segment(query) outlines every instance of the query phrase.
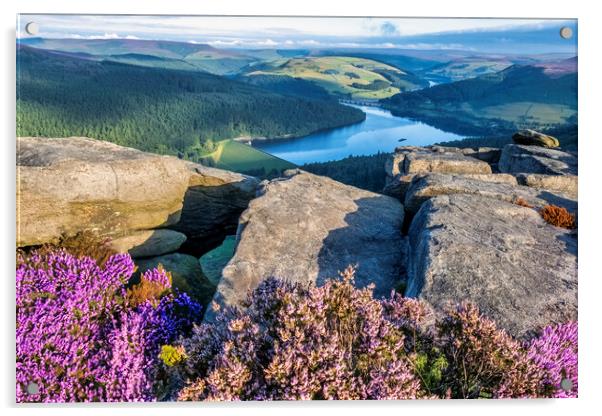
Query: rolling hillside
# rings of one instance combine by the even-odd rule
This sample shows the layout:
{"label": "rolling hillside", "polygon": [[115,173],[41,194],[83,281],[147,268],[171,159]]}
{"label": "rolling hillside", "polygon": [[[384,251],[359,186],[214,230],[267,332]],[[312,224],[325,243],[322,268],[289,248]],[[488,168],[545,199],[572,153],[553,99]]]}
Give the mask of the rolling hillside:
{"label": "rolling hillside", "polygon": [[343,98],[377,100],[393,96],[401,91],[408,91],[420,88],[423,86],[415,76],[389,65],[369,59],[341,56],[329,56],[327,57],[314,57],[283,59],[250,68],[245,74],[250,77],[258,75],[277,75],[303,79],[311,82],[323,88],[331,94]]}
{"label": "rolling hillside", "polygon": [[152,152],[175,155],[192,160],[214,149],[216,141],[239,136],[284,137],[303,136],[318,130],[349,124],[363,120],[365,116],[360,110],[339,104],[332,100],[305,99],[273,93],[257,87],[206,73],[150,68],[119,63],[84,59],[20,45],[17,64],[17,135],[23,136],[61,137],[74,136],[93,137]]}
{"label": "rolling hillside", "polygon": [[502,71],[452,83],[439,85],[419,91],[402,93],[392,97],[385,102],[385,106],[396,114],[421,119],[460,133],[478,135],[494,132],[498,133],[523,128],[547,129],[575,123],[577,114],[577,84],[576,59],[523,66],[514,65]]}
{"label": "rolling hillside", "polygon": [[221,75],[237,73],[241,69],[258,59],[241,53],[228,50],[218,49],[205,44],[182,42],[128,39],[61,39],[29,38],[18,40],[22,45],[31,46],[40,49],[59,51],[84,55],[89,59],[119,62],[135,65],[157,67],[161,68],[200,71]]}
{"label": "rolling hillside", "polygon": [[510,60],[501,58],[469,57],[461,59],[443,63],[427,69],[421,73],[424,77],[439,83],[446,82],[452,82],[466,79],[501,71],[514,64]]}

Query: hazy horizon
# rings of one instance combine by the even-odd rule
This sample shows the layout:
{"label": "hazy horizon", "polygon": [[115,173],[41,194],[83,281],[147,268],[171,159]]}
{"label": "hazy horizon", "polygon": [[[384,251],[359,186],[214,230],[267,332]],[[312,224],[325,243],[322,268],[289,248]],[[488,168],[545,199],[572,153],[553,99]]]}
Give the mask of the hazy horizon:
{"label": "hazy horizon", "polygon": [[[46,15],[24,14],[18,18],[17,38],[116,39],[147,40],[161,40],[205,44],[222,49],[360,49],[454,50],[472,51],[478,53],[511,53],[520,54],[571,53],[576,55],[577,35],[577,20],[570,19],[406,18],[322,17],[149,16],[111,15]],[[30,20],[38,23],[41,32],[31,37],[23,29]],[[572,29],[574,36],[568,40],[560,37],[559,30],[566,25]]]}

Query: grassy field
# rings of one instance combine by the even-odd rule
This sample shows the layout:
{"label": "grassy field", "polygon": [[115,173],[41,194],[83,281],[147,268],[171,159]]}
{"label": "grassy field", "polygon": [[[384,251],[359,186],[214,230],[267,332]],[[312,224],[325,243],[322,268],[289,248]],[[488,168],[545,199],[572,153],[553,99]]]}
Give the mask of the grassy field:
{"label": "grassy field", "polygon": [[246,144],[233,140],[224,140],[217,143],[217,149],[213,152],[203,157],[202,163],[219,168],[260,177],[267,177],[272,176],[284,170],[297,167],[294,164],[266,153]]}
{"label": "grassy field", "polygon": [[376,61],[361,58],[338,56],[329,56],[327,57],[317,57],[285,59],[276,61],[269,66],[264,66],[260,69],[246,74],[250,76],[261,74],[282,75],[305,79],[313,82],[327,90],[331,94],[349,97],[353,99],[383,99],[399,93],[401,89],[412,89],[413,85],[410,81],[406,81],[407,85],[403,86],[405,73],[395,67]]}

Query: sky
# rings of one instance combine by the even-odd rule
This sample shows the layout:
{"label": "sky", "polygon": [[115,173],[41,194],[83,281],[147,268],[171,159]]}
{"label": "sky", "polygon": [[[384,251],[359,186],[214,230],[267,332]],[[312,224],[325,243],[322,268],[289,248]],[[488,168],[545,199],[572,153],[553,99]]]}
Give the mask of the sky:
{"label": "sky", "polygon": [[[249,17],[93,15],[19,15],[17,37],[29,37],[23,27],[32,20],[39,25],[40,31],[38,36],[51,38],[104,39],[157,39],[209,44],[219,48],[367,48],[436,49],[455,49],[485,52],[515,52],[517,48],[526,53],[549,53],[553,52],[576,53],[577,37],[577,20],[424,18],[381,18]],[[560,28],[570,26],[575,35],[571,40],[562,39],[559,35]]]}

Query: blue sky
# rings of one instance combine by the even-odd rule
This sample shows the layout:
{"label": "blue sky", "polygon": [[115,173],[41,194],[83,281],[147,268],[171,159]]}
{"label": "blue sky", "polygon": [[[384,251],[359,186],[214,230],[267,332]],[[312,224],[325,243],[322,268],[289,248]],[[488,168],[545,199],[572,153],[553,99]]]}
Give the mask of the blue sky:
{"label": "blue sky", "polygon": [[544,53],[559,52],[576,54],[577,37],[567,40],[560,38],[559,33],[561,27],[568,26],[577,34],[577,20],[512,19],[402,18],[311,18],[289,17],[219,17],[197,16],[129,16],[107,15],[21,15],[19,19],[18,37],[27,37],[23,29],[26,23],[34,20],[40,27],[39,36],[57,38],[106,39],[118,38],[171,40],[198,43],[205,43],[221,48],[351,48],[458,49],[497,53]]}

